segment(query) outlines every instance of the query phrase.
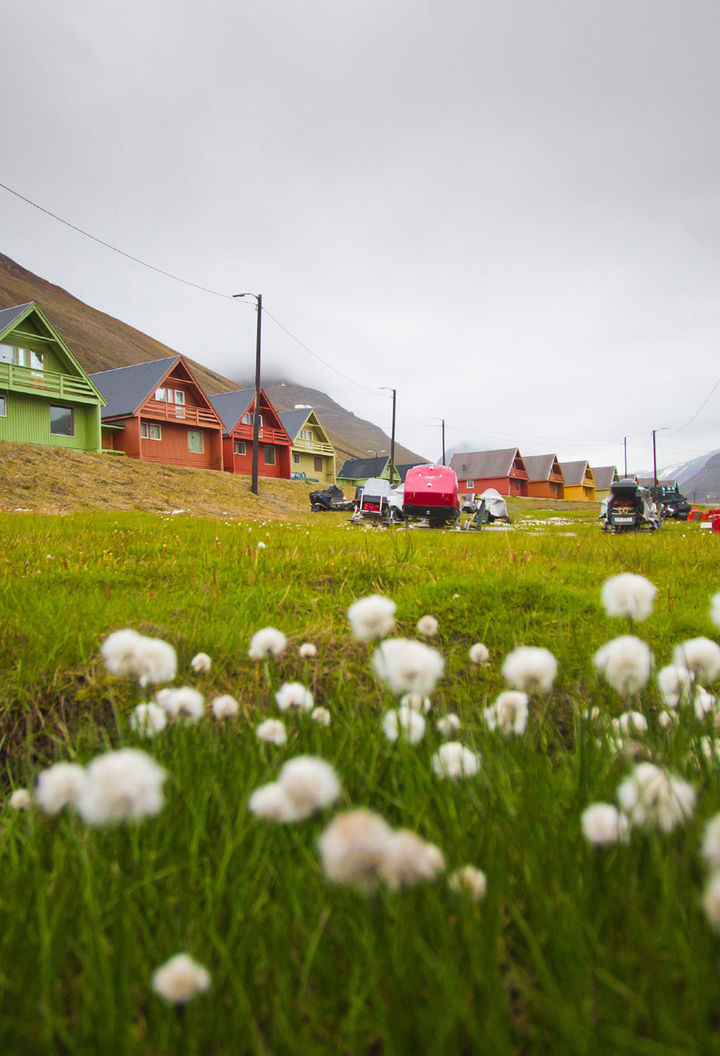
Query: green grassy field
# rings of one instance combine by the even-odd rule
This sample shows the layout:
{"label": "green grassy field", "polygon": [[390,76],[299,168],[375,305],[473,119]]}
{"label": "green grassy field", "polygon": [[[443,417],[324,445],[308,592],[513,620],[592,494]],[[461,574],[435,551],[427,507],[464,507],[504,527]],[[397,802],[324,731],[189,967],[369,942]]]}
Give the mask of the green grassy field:
{"label": "green grassy field", "polygon": [[[720,810],[720,769],[698,749],[714,725],[683,708],[681,722],[665,730],[657,723],[660,695],[652,683],[633,703],[650,721],[638,752],[690,781],[697,791],[697,814],[670,834],[634,831],[629,844],[595,849],[583,838],[579,815],[593,801],[611,801],[633,761],[612,749],[608,720],[627,705],[593,674],[592,655],[606,640],[628,632],[627,622],[606,617],[598,597],[604,579],[623,570],[641,573],[659,588],[654,612],[635,632],[650,643],[660,668],[683,638],[718,635],[708,616],[710,596],[720,588],[717,539],[691,525],[667,525],[657,534],[606,538],[591,514],[524,511],[512,532],[451,533],[364,530],[333,516],[263,524],[109,513],[47,518],[30,515],[0,517],[0,728],[6,789],[33,788],[39,771],[56,761],[86,762],[109,747],[143,747],[167,770],[166,804],[160,815],[129,826],[89,828],[76,813],[2,808],[0,821],[0,1051],[11,1053],[383,1054],[628,1053],[658,1056],[716,1052],[720,1047],[720,947],[700,904],[706,874],[697,854],[705,821]],[[315,841],[332,816],[350,806],[366,806],[442,848],[448,872],[469,862],[486,872],[488,894],[479,904],[450,890],[446,880],[367,896],[326,882]],[[440,631],[431,643],[446,659],[423,740],[416,745],[386,741],[380,719],[393,702],[370,671],[371,645],[353,639],[345,615],[350,603],[373,592],[397,602],[396,634],[416,638],[415,623],[426,612],[438,617]],[[141,691],[107,674],[98,651],[109,632],[126,626],[173,643],[178,653],[177,685],[195,685],[208,699],[229,692],[241,703],[237,718],[168,728],[152,741],[140,740],[128,723]],[[274,825],[252,816],[246,806],[253,789],[274,779],[283,762],[299,754],[319,755],[334,765],[344,788],[336,807],[296,824]],[[546,646],[558,659],[559,673],[550,696],[532,698],[527,732],[510,740],[488,730],[481,714],[503,688],[501,661],[517,644]],[[288,743],[282,748],[260,743],[254,732],[261,719],[278,716],[273,691],[289,680],[304,682],[333,717],[325,729],[304,716],[286,717]],[[211,973],[212,988],[178,1011],[151,991],[152,971],[179,951],[187,951]],[[433,774],[430,758],[443,741],[433,722],[450,711],[463,722],[456,738],[483,757],[478,775],[452,783]],[[285,653],[270,664],[255,664],[246,655],[251,635],[270,624],[290,639]],[[490,649],[490,667],[471,665],[467,649],[480,640]],[[193,675],[189,661],[201,649],[214,659],[210,674]],[[308,640],[318,647],[316,660],[300,660],[297,647]],[[603,713],[594,723],[580,719],[590,705]]]}

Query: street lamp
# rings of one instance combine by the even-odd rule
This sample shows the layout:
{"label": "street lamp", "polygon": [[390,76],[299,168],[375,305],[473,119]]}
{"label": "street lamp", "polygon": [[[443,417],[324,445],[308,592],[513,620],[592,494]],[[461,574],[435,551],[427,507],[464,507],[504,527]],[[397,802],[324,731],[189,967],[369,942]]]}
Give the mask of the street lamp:
{"label": "street lamp", "polygon": [[395,459],[395,433],[396,411],[396,388],[380,387],[380,391],[387,391],[392,393],[392,399],[393,403],[392,412],[391,441],[390,464],[390,472],[389,479],[392,487],[394,481]]}
{"label": "street lamp", "polygon": [[246,293],[233,294],[233,298],[255,297],[257,304],[256,358],[255,369],[255,391],[253,421],[252,448],[252,459],[251,492],[258,496],[259,428],[260,415],[259,409],[261,367],[261,332],[262,310],[262,294]]}

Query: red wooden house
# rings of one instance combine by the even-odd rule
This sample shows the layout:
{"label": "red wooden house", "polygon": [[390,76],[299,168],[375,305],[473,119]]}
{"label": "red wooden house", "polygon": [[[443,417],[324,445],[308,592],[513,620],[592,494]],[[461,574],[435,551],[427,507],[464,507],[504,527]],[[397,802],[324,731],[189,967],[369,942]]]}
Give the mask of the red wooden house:
{"label": "red wooden house", "polygon": [[121,451],[127,455],[141,460],[199,468],[223,470],[222,422],[182,356],[175,356],[100,372],[89,376],[108,403],[102,412],[103,449]]}
{"label": "red wooden house", "polygon": [[[211,396],[212,405],[224,424],[223,441],[224,469],[229,472],[250,476],[252,472],[252,448],[255,389],[243,389]],[[292,442],[278,415],[262,388],[259,397],[260,418],[259,427],[259,449],[258,472],[260,476],[291,479],[291,450]]]}
{"label": "red wooden house", "polygon": [[522,456],[517,448],[475,452],[461,452],[452,456],[450,466],[456,473],[461,494],[481,493],[488,488],[494,488],[502,495],[528,496],[528,475]]}
{"label": "red wooden house", "polygon": [[564,499],[564,477],[556,454],[529,456],[524,457],[525,466],[528,473],[528,495],[532,497],[559,499]]}

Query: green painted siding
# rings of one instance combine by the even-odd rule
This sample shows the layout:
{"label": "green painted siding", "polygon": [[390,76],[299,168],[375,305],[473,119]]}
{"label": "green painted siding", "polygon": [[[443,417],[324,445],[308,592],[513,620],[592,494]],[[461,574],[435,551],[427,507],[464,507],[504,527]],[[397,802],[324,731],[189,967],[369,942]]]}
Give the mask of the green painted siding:
{"label": "green painted siding", "polygon": [[80,404],[71,404],[66,401],[56,401],[63,406],[72,406],[74,413],[75,436],[63,436],[52,434],[50,428],[49,400],[13,391],[2,390],[6,400],[7,415],[0,418],[0,439],[14,442],[42,444],[73,449],[100,451],[100,422],[99,409],[96,405]]}

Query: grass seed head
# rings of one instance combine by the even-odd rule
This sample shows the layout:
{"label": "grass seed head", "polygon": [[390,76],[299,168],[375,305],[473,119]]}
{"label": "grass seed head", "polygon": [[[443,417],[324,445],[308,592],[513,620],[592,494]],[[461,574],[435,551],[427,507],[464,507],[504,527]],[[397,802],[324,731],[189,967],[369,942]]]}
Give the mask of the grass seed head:
{"label": "grass seed head", "polygon": [[617,809],[613,804],[603,803],[594,803],[587,807],[581,817],[581,827],[586,840],[596,846],[610,845],[628,841],[630,828],[628,818]]}
{"label": "grass seed head", "polygon": [[444,660],[437,651],[419,642],[399,638],[387,640],[381,643],[373,655],[372,662],[375,672],[395,695],[411,692],[417,693],[421,696],[430,696],[444,670]]}
{"label": "grass seed head", "polygon": [[623,696],[636,693],[647,684],[651,671],[652,655],[647,644],[634,636],[628,635],[616,638],[607,643],[596,652],[593,661],[595,668],[616,691]]}
{"label": "grass seed head", "polygon": [[526,693],[518,690],[510,690],[500,694],[493,705],[484,710],[483,716],[488,727],[492,732],[496,730],[506,737],[513,735],[520,736],[526,731],[528,715],[528,698]]}
{"label": "grass seed head", "polygon": [[371,595],[353,603],[347,611],[347,616],[354,634],[356,638],[366,641],[383,637],[391,632],[394,626],[396,605],[393,601],[380,595]]}
{"label": "grass seed head", "polygon": [[393,832],[381,816],[369,810],[360,808],[339,814],[327,826],[318,840],[318,848],[324,873],[328,880],[367,892],[377,887],[380,866],[387,855]]}
{"label": "grass seed head", "polygon": [[287,734],[285,726],[282,721],[274,719],[267,719],[258,726],[256,730],[256,735],[258,739],[264,742],[280,746],[284,745],[287,741]]}
{"label": "grass seed head", "polygon": [[257,662],[269,657],[277,657],[281,655],[287,644],[286,636],[280,631],[271,627],[261,629],[253,635],[248,653],[251,660]]}
{"label": "grass seed head", "polygon": [[549,693],[552,688],[557,672],[557,660],[547,649],[539,647],[520,646],[506,657],[502,667],[502,673],[506,681],[517,689],[531,693]]}
{"label": "grass seed head", "polygon": [[431,764],[434,772],[439,777],[453,780],[474,776],[481,767],[481,757],[457,741],[447,742],[439,748],[432,758]]}
{"label": "grass seed head", "polygon": [[396,710],[389,710],[382,719],[382,728],[386,738],[391,742],[395,742],[399,739],[412,744],[417,744],[422,740],[425,732],[425,720],[419,712],[408,707],[401,707]]}
{"label": "grass seed head", "polygon": [[81,789],[77,803],[77,809],[85,821],[92,825],[100,825],[139,820],[147,816],[158,815],[164,804],[162,786],[167,774],[148,754],[136,749],[121,749],[106,753],[93,759],[86,769],[86,780]]}
{"label": "grass seed head", "polygon": [[637,621],[644,621],[652,612],[655,597],[658,589],[643,576],[631,573],[622,573],[606,580],[601,589],[601,600],[608,617],[628,617]]}
{"label": "grass seed head", "polygon": [[320,758],[309,756],[298,756],[284,764],[278,777],[278,782],[291,803],[297,820],[309,817],[312,813],[326,808],[336,801],[340,795],[341,789],[340,782],[332,765]]}
{"label": "grass seed head", "polygon": [[35,793],[36,801],[44,813],[53,815],[58,813],[67,806],[77,807],[79,799],[85,787],[87,780],[86,772],[83,767],[77,764],[59,762],[40,772]]}
{"label": "grass seed head", "polygon": [[720,646],[715,642],[705,637],[698,637],[686,641],[676,646],[673,653],[673,661],[676,666],[685,668],[692,672],[700,682],[713,683],[720,673]]}
{"label": "grass seed head", "polygon": [[182,953],[176,955],[155,971],[152,980],[153,990],[161,997],[172,1004],[184,1004],[188,1002],[194,997],[210,988],[211,982],[209,973],[205,968],[186,954]]}

